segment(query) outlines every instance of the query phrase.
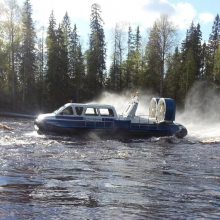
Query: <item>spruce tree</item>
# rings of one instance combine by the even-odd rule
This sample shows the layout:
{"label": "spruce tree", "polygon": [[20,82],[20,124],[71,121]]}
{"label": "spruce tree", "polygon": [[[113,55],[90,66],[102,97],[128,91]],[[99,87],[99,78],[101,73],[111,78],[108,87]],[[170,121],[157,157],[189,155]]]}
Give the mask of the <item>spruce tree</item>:
{"label": "spruce tree", "polygon": [[68,56],[65,43],[64,34],[60,24],[58,28],[56,28],[56,22],[52,11],[50,16],[47,37],[47,51],[48,55],[47,62],[47,74],[46,76],[48,92],[48,107],[53,109],[69,101],[70,98],[69,93],[69,87],[68,64]]}
{"label": "spruce tree", "polygon": [[64,34],[61,26],[60,24],[57,30],[57,52],[58,50],[57,59],[58,63],[57,64],[57,76],[59,77],[59,81],[58,90],[60,93],[60,98],[59,103],[63,104],[64,103],[68,102],[70,100],[69,81],[70,83],[68,72],[68,63],[69,65],[68,56],[68,52],[66,49],[66,44]]}
{"label": "spruce tree", "polygon": [[106,56],[106,49],[105,36],[103,26],[103,21],[101,17],[101,9],[99,5],[97,4],[93,4],[91,8],[91,12],[90,27],[91,31],[89,41],[89,49],[87,52],[87,78],[88,94],[89,92],[91,98],[100,94],[104,86],[105,79],[106,61],[105,62]]}
{"label": "spruce tree", "polygon": [[68,13],[66,12],[63,19],[61,26],[63,33],[64,37],[64,41],[67,51],[68,51],[70,44],[71,27],[70,19]]}
{"label": "spruce tree", "polygon": [[178,102],[180,103],[183,101],[182,99],[180,87],[183,79],[182,79],[181,60],[181,54],[179,51],[178,47],[177,46],[173,55],[169,57],[167,64],[167,71],[165,79],[165,95],[174,99]]}
{"label": "spruce tree", "polygon": [[36,104],[36,87],[35,83],[36,63],[36,54],[35,47],[36,39],[36,35],[32,18],[32,7],[29,0],[26,0],[24,4],[23,10],[22,13],[22,39],[21,54],[20,75],[21,88],[22,96],[22,100],[23,104],[28,106],[30,107],[35,104]]}
{"label": "spruce tree", "polygon": [[57,40],[56,31],[56,22],[53,11],[52,12],[49,19],[49,26],[47,32],[47,37],[46,41],[47,49],[47,66],[46,79],[47,95],[46,93],[47,101],[47,106],[48,108],[52,108],[56,107],[56,83],[58,83],[58,80],[56,76],[57,69],[56,64],[57,66],[57,53],[58,53],[56,44]]}
{"label": "spruce tree", "polygon": [[112,60],[110,68],[109,79],[109,83],[108,87],[112,90],[118,92],[122,91],[123,80],[122,77],[122,66],[124,53],[123,38],[123,32],[119,26],[120,25],[116,25],[115,27],[114,34],[114,43],[113,47],[114,47],[112,56]]}
{"label": "spruce tree", "polygon": [[127,49],[128,47],[127,58],[125,64],[124,81],[124,89],[130,89],[128,90],[134,89],[134,85],[133,82],[135,59],[134,61],[135,51],[135,35],[133,33],[131,26],[129,26],[128,30],[128,34]]}
{"label": "spruce tree", "polygon": [[219,46],[216,52],[215,51],[214,63],[213,74],[213,78],[214,82],[218,85],[220,85],[220,48]]}
{"label": "spruce tree", "polygon": [[202,34],[200,29],[200,25],[195,26],[193,22],[192,23],[189,30],[187,30],[187,34],[185,39],[182,44],[182,56],[183,78],[183,83],[186,85],[182,87],[185,89],[184,94],[186,94],[189,89],[193,84],[196,79],[202,79],[203,77],[203,56],[203,51],[201,42],[202,38]]}
{"label": "spruce tree", "polygon": [[70,37],[69,66],[70,82],[71,96],[73,100],[73,101],[78,102],[83,99],[84,94],[85,78],[85,71],[84,58],[82,52],[79,36],[77,32],[77,28],[75,24],[74,27],[71,33]]}
{"label": "spruce tree", "polygon": [[46,62],[45,43],[45,38],[44,27],[41,27],[39,31],[41,31],[41,36],[38,37],[37,46],[36,60],[37,70],[36,79],[37,97],[38,106],[40,110],[43,110],[45,107],[46,86],[45,85],[46,66]]}
{"label": "spruce tree", "polygon": [[134,60],[134,64],[133,81],[133,85],[136,85],[136,87],[140,87],[141,79],[141,75],[143,70],[142,57],[141,48],[142,50],[141,36],[139,26],[138,26],[136,30],[135,41],[135,47]]}
{"label": "spruce tree", "polygon": [[70,40],[71,36],[71,25],[69,16],[67,12],[66,12],[62,22],[61,24],[61,28],[63,33],[64,43],[65,50],[68,55],[68,73],[70,76],[70,67],[69,63],[70,57],[70,46],[71,42],[70,44],[71,38]]}
{"label": "spruce tree", "polygon": [[213,72],[215,70],[213,69],[215,64],[215,55],[217,51],[219,45],[220,37],[220,18],[218,14],[217,14],[214,21],[212,28],[212,31],[210,35],[206,50],[205,75],[206,79],[211,80],[211,81],[215,80],[215,77]]}
{"label": "spruce tree", "polygon": [[140,29],[138,25],[136,30],[135,45],[135,51],[139,53],[141,53],[141,44],[142,46],[141,39]]}

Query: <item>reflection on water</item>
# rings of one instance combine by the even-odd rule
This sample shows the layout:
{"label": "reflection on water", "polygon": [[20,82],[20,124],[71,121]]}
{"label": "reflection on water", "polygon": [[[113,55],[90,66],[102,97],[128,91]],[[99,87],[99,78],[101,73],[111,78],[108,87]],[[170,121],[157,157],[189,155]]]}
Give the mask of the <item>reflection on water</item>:
{"label": "reflection on water", "polygon": [[217,209],[220,205],[220,145],[215,141],[211,143],[204,143],[191,137],[181,140],[173,138],[153,138],[146,140],[115,140],[103,139],[93,135],[84,138],[74,137],[38,135],[33,129],[33,122],[24,120],[2,119],[2,122],[14,128],[14,131],[0,131],[0,219],[127,219],[153,219],[157,218],[168,219],[220,218],[220,213]]}

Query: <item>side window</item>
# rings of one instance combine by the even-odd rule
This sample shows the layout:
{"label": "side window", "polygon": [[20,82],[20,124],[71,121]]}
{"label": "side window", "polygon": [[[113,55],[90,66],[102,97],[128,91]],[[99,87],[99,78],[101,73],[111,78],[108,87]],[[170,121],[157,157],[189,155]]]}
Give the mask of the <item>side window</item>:
{"label": "side window", "polygon": [[66,108],[59,114],[64,115],[73,115],[74,114],[73,111],[72,107],[70,106]]}
{"label": "side window", "polygon": [[108,109],[109,111],[109,116],[114,117],[114,113],[112,109]]}
{"label": "side window", "polygon": [[76,113],[79,117],[81,115],[83,111],[83,107],[78,106],[76,107],[75,108]]}
{"label": "side window", "polygon": [[99,109],[101,117],[102,116],[107,116],[114,117],[114,113],[112,109],[102,108],[100,109]]}
{"label": "side window", "polygon": [[97,109],[93,108],[87,108],[85,112],[85,115],[92,116],[97,116],[98,114]]}

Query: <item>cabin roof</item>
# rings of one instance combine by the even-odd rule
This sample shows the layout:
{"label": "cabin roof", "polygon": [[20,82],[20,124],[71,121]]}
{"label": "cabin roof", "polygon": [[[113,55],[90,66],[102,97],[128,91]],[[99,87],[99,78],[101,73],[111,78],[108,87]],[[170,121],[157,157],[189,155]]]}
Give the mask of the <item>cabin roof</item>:
{"label": "cabin roof", "polygon": [[65,104],[66,108],[68,106],[76,107],[80,106],[83,107],[98,108],[108,108],[115,109],[114,106],[110,105],[103,104],[91,103],[69,103]]}

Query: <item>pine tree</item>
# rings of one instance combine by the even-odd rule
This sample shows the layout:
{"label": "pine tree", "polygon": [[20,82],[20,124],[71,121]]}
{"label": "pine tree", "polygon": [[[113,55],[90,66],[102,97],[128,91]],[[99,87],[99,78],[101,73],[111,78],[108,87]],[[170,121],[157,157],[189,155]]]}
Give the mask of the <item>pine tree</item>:
{"label": "pine tree", "polygon": [[93,97],[100,94],[104,86],[105,79],[106,61],[105,62],[106,56],[106,48],[104,31],[103,26],[103,22],[101,16],[101,10],[99,5],[97,4],[93,4],[91,8],[91,12],[90,29],[91,29],[89,45],[89,49],[87,52],[87,78],[88,92],[90,93],[90,97]]}
{"label": "pine tree", "polygon": [[30,107],[35,104],[36,104],[36,87],[35,83],[36,63],[36,54],[35,47],[36,39],[36,35],[32,18],[32,8],[29,0],[26,0],[24,4],[22,15],[22,40],[21,55],[20,74],[20,78],[22,93],[22,101],[26,106],[30,106]]}

